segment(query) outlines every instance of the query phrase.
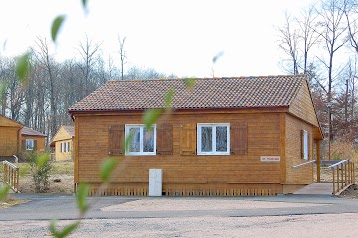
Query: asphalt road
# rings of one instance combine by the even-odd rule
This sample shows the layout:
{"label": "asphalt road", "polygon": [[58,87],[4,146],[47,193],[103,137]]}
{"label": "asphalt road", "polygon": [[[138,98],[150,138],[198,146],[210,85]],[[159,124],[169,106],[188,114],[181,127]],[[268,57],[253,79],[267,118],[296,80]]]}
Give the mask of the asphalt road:
{"label": "asphalt road", "polygon": [[[213,216],[222,217],[242,217],[265,216],[301,215],[314,214],[323,214],[358,213],[358,199],[335,198],[329,195],[280,195],[282,196],[264,197],[119,197],[115,196],[95,197],[89,197],[88,201],[90,205],[90,209],[86,215],[86,219],[142,218],[159,218]],[[67,219],[70,220],[78,218],[78,210],[76,204],[76,200],[74,195],[32,194],[12,194],[12,196],[18,199],[28,200],[29,202],[0,210],[0,221],[31,220]],[[156,209],[147,209],[143,204],[142,209],[121,209],[120,204],[129,204],[136,201],[136,205],[152,202],[157,203]],[[174,209],[178,202],[182,203],[187,202],[188,206],[194,206],[194,208],[188,208]],[[161,203],[173,208],[161,209]],[[226,204],[235,204],[235,206],[220,206],[221,203]],[[203,203],[210,204],[204,208],[200,206]],[[220,205],[215,207],[209,205]],[[248,202],[251,206],[247,206]],[[261,206],[254,206],[258,204]]]}

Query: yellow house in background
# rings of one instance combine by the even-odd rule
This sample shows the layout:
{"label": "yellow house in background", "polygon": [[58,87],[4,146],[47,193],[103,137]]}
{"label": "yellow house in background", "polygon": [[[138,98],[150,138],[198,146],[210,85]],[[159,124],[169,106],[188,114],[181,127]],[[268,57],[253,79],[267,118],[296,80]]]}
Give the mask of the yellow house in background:
{"label": "yellow house in background", "polygon": [[73,160],[73,151],[74,131],[74,127],[72,126],[62,126],[58,131],[50,144],[50,147],[54,148],[54,155],[53,160],[57,161]]}

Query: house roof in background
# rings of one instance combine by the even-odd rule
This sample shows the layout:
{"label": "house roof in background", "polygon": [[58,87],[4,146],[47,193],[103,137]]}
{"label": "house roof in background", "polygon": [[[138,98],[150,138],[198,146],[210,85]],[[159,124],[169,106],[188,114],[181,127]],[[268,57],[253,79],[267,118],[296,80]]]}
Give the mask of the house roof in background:
{"label": "house roof in background", "polygon": [[58,131],[57,131],[50,144],[51,147],[54,147],[57,141],[67,140],[70,139],[74,138],[75,135],[74,126],[61,126]]}
{"label": "house roof in background", "polygon": [[0,126],[11,126],[22,127],[25,126],[21,123],[5,116],[4,115],[0,115]]}
{"label": "house roof in background", "polygon": [[[174,90],[171,107],[174,109],[200,109],[223,108],[251,108],[274,107],[289,106],[301,86],[307,79],[306,75],[285,75],[281,76],[236,77],[224,78],[177,79],[149,80],[139,80],[109,81],[90,94],[86,97],[69,108],[69,112],[88,111],[102,111],[133,110],[153,108],[165,108],[164,104],[167,93],[172,89]],[[190,88],[186,86],[189,82],[194,82],[194,86]]]}
{"label": "house roof in background", "polygon": [[39,136],[46,137],[46,135],[40,132],[34,130],[28,127],[24,126],[21,130],[21,134],[24,135],[35,136]]}
{"label": "house roof in background", "polygon": [[62,126],[73,138],[75,135],[74,126]]}

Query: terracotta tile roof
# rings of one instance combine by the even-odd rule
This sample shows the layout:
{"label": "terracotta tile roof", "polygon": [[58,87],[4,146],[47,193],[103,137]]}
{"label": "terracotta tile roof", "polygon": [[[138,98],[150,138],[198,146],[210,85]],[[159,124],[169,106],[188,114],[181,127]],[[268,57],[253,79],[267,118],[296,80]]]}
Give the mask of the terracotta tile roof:
{"label": "terracotta tile roof", "polygon": [[34,130],[25,126],[21,129],[21,134],[23,135],[38,136],[46,137],[46,135],[40,132]]}
{"label": "terracotta tile roof", "polygon": [[89,95],[69,108],[69,112],[82,111],[95,111],[128,110],[155,108],[164,108],[165,94],[171,89],[175,90],[172,102],[172,108],[177,109],[182,109],[197,108],[201,109],[216,108],[244,108],[273,107],[286,106],[290,105],[298,90],[306,79],[306,75],[286,75],[284,76],[233,77],[229,78],[206,78],[196,79],[195,84],[192,88],[188,88],[185,83],[186,79],[143,80],[119,81],[109,81]]}

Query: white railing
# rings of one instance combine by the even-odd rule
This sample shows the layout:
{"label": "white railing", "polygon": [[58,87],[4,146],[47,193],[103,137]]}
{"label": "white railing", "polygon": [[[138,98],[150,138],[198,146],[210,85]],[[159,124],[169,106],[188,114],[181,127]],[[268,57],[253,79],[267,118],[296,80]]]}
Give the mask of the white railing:
{"label": "white railing", "polygon": [[313,160],[306,162],[293,166],[292,168],[296,168],[308,165],[316,162],[316,160]]}
{"label": "white railing", "polygon": [[7,184],[11,187],[14,192],[18,192],[19,178],[19,167],[18,167],[11,163],[7,161],[3,161],[3,169],[4,171],[3,182]]}

